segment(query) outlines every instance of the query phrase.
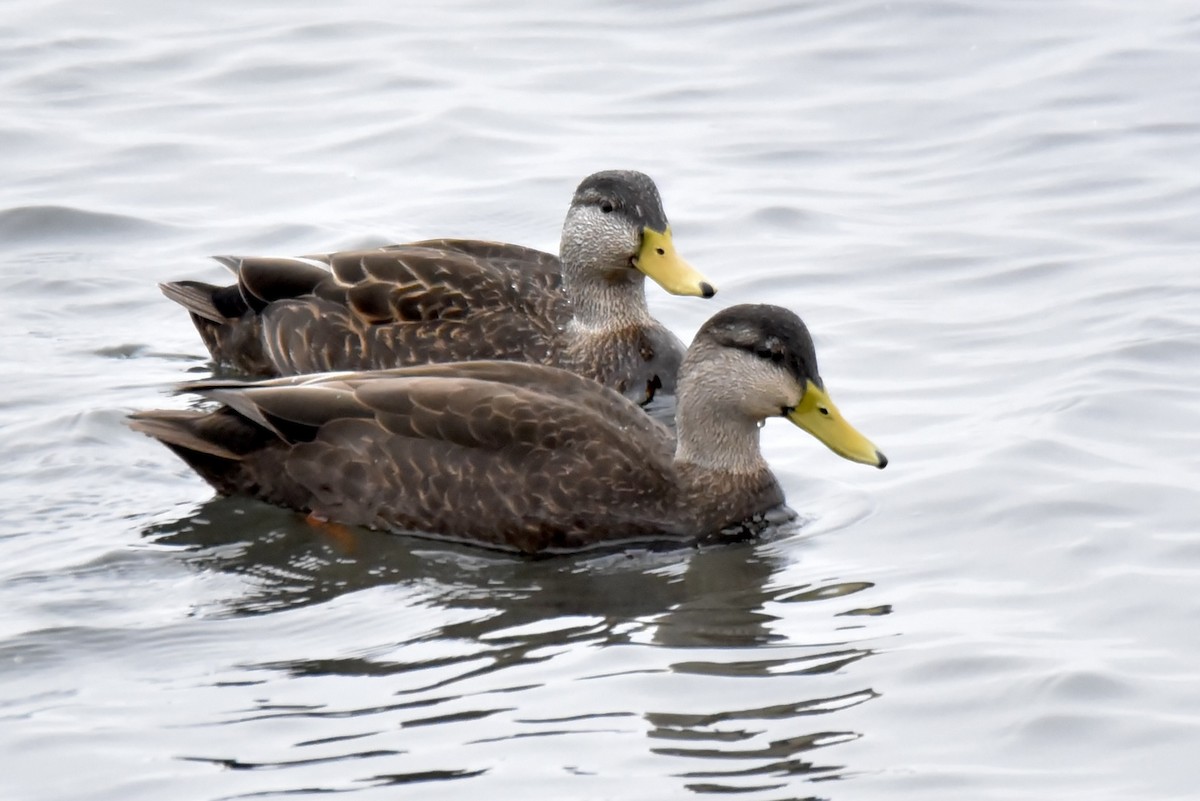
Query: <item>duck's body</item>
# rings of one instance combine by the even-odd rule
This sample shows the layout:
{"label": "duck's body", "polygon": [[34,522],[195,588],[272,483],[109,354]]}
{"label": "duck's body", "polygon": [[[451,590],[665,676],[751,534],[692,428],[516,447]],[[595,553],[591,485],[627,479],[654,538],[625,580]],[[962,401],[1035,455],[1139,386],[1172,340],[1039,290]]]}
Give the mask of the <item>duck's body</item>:
{"label": "duck's body", "polygon": [[646,539],[690,542],[757,521],[784,502],[783,493],[758,449],[759,425],[765,417],[784,414],[848,458],[884,466],[883,455],[840,419],[822,390],[808,335],[797,317],[776,307],[736,307],[714,317],[700,331],[681,368],[678,439],[622,395],[558,368],[494,361],[433,365],[369,373],[331,374],[280,379],[258,383],[204,382],[189,388],[226,405],[214,412],[150,412],[134,415],[134,428],[162,440],[222,493],[248,495],[336,522],[425,534],[529,553],[560,551]]}
{"label": "duck's body", "polygon": [[366,370],[462,360],[498,359],[556,366],[596,380],[641,403],[659,386],[672,393],[684,345],[651,316],[645,302],[644,279],[649,274],[671,292],[709,297],[713,286],[676,257],[655,184],[639,172],[605,172],[585,178],[574,196],[563,231],[560,256],[504,243],[447,239],[297,258],[222,258],[237,276],[237,283],[224,288],[192,281],[164,284],[164,293],[188,309],[214,360],[251,375],[288,375],[337,370]]}

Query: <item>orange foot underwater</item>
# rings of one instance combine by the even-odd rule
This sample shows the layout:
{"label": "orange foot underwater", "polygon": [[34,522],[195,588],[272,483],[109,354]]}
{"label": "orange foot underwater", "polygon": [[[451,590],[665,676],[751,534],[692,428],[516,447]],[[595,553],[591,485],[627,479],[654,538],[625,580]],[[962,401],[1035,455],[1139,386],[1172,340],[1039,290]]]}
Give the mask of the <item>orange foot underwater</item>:
{"label": "orange foot underwater", "polygon": [[356,534],[348,527],[339,523],[332,522],[311,512],[304,518],[307,524],[326,534],[336,547],[346,553],[351,553],[356,550],[358,544]]}

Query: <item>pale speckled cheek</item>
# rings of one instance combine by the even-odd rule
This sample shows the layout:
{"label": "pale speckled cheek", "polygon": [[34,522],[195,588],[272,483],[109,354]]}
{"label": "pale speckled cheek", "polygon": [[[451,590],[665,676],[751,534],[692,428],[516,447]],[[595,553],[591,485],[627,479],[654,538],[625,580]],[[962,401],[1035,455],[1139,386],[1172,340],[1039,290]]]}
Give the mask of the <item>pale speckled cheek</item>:
{"label": "pale speckled cheek", "polygon": [[735,409],[752,418],[763,418],[779,415],[783,407],[797,405],[804,392],[794,377],[776,365],[759,359],[744,352],[721,349],[708,354],[694,369],[694,376],[706,386],[710,400],[727,409]]}
{"label": "pale speckled cheek", "polygon": [[761,370],[754,370],[744,384],[747,409],[756,416],[767,417],[779,415],[783,407],[790,407],[798,404],[803,394],[802,390],[793,377],[778,367],[764,363]]}
{"label": "pale speckled cheek", "polygon": [[640,232],[624,218],[613,214],[604,214],[597,209],[589,207],[570,211],[564,226],[563,249],[565,254],[569,245],[573,251],[583,254],[587,260],[603,260],[628,258],[635,254],[640,244]]}

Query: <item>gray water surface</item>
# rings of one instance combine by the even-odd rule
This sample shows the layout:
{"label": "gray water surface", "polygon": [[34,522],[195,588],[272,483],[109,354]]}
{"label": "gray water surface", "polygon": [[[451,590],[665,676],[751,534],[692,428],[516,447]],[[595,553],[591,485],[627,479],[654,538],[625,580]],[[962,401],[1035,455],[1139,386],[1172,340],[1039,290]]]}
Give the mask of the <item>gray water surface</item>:
{"label": "gray water surface", "polygon": [[[486,798],[686,798],[733,792],[745,799],[1183,799],[1195,796],[1200,729],[1200,10],[1195,2],[1088,2],[592,3],[287,3],[9,2],[0,16],[0,444],[0,799]],[[658,180],[680,251],[721,288],[708,303],[649,290],[653,311],[685,339],[719,307],[773,301],[800,312],[814,333],[826,383],[841,410],[892,459],[883,473],[841,461],[781,419],[766,425],[763,448],[805,524],[797,531],[738,546],[526,560],[365,531],[335,539],[283,509],[219,498],[164,448],[124,427],[130,410],[186,404],[169,387],[212,370],[188,318],[157,292],[157,281],[226,277],[208,254],[294,254],[439,236],[492,238],[553,250],[572,189],[585,174],[604,168],[640,168]]]}

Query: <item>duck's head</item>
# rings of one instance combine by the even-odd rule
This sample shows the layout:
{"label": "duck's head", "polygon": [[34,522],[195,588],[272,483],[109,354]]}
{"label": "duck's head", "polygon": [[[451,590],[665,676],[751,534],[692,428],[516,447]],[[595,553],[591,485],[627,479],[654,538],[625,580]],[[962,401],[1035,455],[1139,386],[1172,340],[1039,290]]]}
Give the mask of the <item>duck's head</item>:
{"label": "duck's head", "polygon": [[[709,396],[722,406],[719,413],[742,416],[759,423],[772,416],[783,416],[818,439],[836,453],[849,460],[884,468],[888,458],[844,419],[830,397],[819,374],[813,342],[803,321],[789,310],[777,306],[744,304],[725,309],[708,320],[698,331],[681,370],[680,406],[682,411],[685,391]],[[704,373],[703,389],[691,380],[691,374]]]}
{"label": "duck's head", "polygon": [[678,256],[657,187],[647,175],[634,171],[613,170],[595,173],[584,179],[575,192],[563,229],[562,252],[565,272],[569,262],[583,264],[602,271],[609,281],[624,281],[639,273],[651,278],[672,294],[711,298],[716,291],[712,283]]}

